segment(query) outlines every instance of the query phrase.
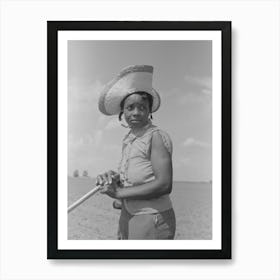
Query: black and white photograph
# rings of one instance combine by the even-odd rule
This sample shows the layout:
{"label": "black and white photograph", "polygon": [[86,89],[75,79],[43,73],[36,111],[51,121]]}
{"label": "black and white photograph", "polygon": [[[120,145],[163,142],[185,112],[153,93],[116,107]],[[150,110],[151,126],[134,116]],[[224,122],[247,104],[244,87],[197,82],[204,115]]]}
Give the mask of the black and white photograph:
{"label": "black and white photograph", "polygon": [[[230,203],[226,206],[227,213],[222,213],[222,187],[224,188],[224,198],[230,194],[230,171],[222,186],[222,95],[230,102],[230,83],[222,89],[222,70],[230,73],[230,65],[222,69],[222,32],[219,28],[230,28],[230,23],[216,24],[217,30],[144,31],[140,30],[88,31],[59,31],[57,39],[57,69],[58,133],[57,214],[57,250],[120,250],[125,249],[167,250],[209,250],[222,251],[222,214],[230,220]],[[224,146],[230,155],[230,143],[224,139]],[[224,51],[224,56],[231,54],[229,49]],[[177,26],[192,28],[186,23]],[[49,27],[55,27],[55,22],[49,22]],[[230,136],[230,122],[226,133]],[[230,167],[230,156],[225,163]],[[230,111],[226,114],[230,118]]]}
{"label": "black and white photograph", "polygon": [[[68,174],[68,199],[70,204],[87,192],[95,185],[100,186],[100,192],[93,198],[82,204],[79,209],[71,211],[68,217],[68,239],[212,239],[212,233],[212,103],[212,70],[211,41],[160,42],[146,41],[141,42],[133,41],[69,41],[68,46]],[[133,62],[137,64],[120,69]],[[113,79],[104,86],[106,79]],[[142,60],[150,65],[141,65]],[[177,219],[177,231],[176,226],[175,210]]]}

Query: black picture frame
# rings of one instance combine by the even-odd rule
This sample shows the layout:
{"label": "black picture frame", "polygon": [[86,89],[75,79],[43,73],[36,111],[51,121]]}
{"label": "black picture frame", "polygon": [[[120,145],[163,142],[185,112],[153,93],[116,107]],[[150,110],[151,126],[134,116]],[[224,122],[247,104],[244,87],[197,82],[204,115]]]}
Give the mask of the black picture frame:
{"label": "black picture frame", "polygon": [[[161,21],[47,21],[47,91],[48,95],[47,104],[47,123],[48,158],[47,169],[48,177],[47,188],[47,258],[50,259],[231,259],[231,145],[231,21],[187,21],[183,22]],[[221,172],[222,176],[221,207],[222,212],[221,225],[221,249],[217,249],[165,250],[94,250],[58,249],[58,31],[81,31],[83,30],[129,30],[133,31],[142,30],[158,30],[167,31],[190,30],[200,31],[207,30],[216,30],[221,31],[222,72],[221,85],[222,92],[221,109],[221,114],[222,118],[221,125],[221,162],[222,168]]]}

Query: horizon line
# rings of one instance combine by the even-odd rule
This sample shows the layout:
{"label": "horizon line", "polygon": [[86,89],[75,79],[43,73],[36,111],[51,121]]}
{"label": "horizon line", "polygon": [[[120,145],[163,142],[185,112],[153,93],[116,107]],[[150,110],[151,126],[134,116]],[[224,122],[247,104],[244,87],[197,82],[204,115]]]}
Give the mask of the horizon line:
{"label": "horizon line", "polygon": [[[201,182],[208,182],[206,183],[212,182],[212,179],[206,180],[201,179],[199,180],[173,180],[173,182],[179,182],[177,183],[184,182],[192,182],[196,183]],[[84,179],[95,179],[95,177],[87,176],[80,176],[76,177],[69,175],[68,174],[68,178],[71,177],[69,178],[79,179],[83,178]]]}

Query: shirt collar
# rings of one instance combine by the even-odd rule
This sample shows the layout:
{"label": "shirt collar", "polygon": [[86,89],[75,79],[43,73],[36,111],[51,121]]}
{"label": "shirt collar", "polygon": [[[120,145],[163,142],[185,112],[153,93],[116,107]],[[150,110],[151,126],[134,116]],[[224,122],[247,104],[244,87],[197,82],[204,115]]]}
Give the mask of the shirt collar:
{"label": "shirt collar", "polygon": [[131,129],[128,134],[126,136],[124,140],[124,144],[125,142],[126,144],[133,141],[137,138],[139,138],[145,135],[149,128],[153,126],[151,121],[149,121],[149,123],[143,127],[144,128],[140,131],[144,131],[143,135],[141,132],[141,136],[139,136],[132,134],[132,133]]}

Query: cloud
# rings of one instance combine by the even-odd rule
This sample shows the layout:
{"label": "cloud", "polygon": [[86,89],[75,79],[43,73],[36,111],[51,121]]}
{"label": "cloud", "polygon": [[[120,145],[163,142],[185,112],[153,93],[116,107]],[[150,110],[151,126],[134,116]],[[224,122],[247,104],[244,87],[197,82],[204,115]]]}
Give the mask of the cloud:
{"label": "cloud", "polygon": [[195,147],[206,148],[211,147],[211,144],[210,144],[206,142],[200,141],[193,138],[188,138],[181,144],[185,147]]}
{"label": "cloud", "polygon": [[108,144],[104,147],[106,150],[106,152],[110,152],[110,153],[112,152],[116,154],[120,157],[121,157],[121,145],[113,144]]}
{"label": "cloud", "polygon": [[91,150],[96,149],[99,147],[103,139],[103,131],[99,129],[96,129],[98,130],[94,130],[91,134],[85,134],[77,138],[76,139],[73,135],[69,135],[68,141],[69,153],[73,153]]}
{"label": "cloud", "polygon": [[211,77],[199,77],[188,75],[184,77],[185,84],[182,85],[182,87],[175,87],[163,93],[168,99],[172,98],[176,103],[178,105],[184,106],[188,104],[192,105],[195,104],[211,104],[212,98],[212,81]]}
{"label": "cloud", "polygon": [[203,94],[208,95],[210,96],[212,93],[213,92],[209,89],[203,89],[202,92]]}
{"label": "cloud", "polygon": [[98,117],[96,119],[96,126],[99,127],[103,127],[105,122],[108,120],[108,116],[102,114],[98,112]]}
{"label": "cloud", "polygon": [[211,99],[212,91],[212,78],[210,77],[200,77],[188,75],[187,74],[184,78],[184,79],[186,82],[189,93],[190,92],[199,99],[203,99],[208,100],[210,97]]}
{"label": "cloud", "polygon": [[105,125],[104,129],[107,130],[111,130],[116,128],[120,128],[120,123],[117,117],[115,116],[109,120]]}
{"label": "cloud", "polygon": [[93,135],[93,142],[96,147],[98,147],[102,141],[103,135],[103,131],[101,130],[96,130],[94,134]]}
{"label": "cloud", "polygon": [[212,88],[212,81],[211,77],[197,77],[189,75],[186,75],[184,78],[184,79],[188,84],[199,87],[205,89],[211,90]]}
{"label": "cloud", "polygon": [[75,99],[76,101],[85,102],[97,101],[98,98],[100,93],[103,88],[104,85],[97,79],[93,81],[88,81],[84,79],[80,79],[74,78],[68,81],[68,93],[69,97]]}
{"label": "cloud", "polygon": [[103,144],[104,140],[104,136],[102,130],[96,130],[93,135],[85,135],[75,140],[73,137],[69,137],[68,166],[68,173],[71,175],[75,169],[80,170],[80,174],[84,170],[88,171],[90,176],[95,176],[100,173],[110,169],[116,169],[118,165],[121,155],[121,146],[116,144]]}
{"label": "cloud", "polygon": [[99,96],[99,95],[102,90],[104,86],[99,80],[89,81],[88,81],[84,79],[76,79],[72,78],[72,79],[68,81],[68,106],[69,112],[78,112],[88,110],[92,110],[95,106],[96,108]]}
{"label": "cloud", "polygon": [[199,92],[195,90],[189,89],[185,90],[180,90],[175,93],[172,98],[178,106],[182,106],[189,105],[191,106],[196,105],[211,104],[211,91],[206,90],[206,88],[203,92],[201,91]]}

